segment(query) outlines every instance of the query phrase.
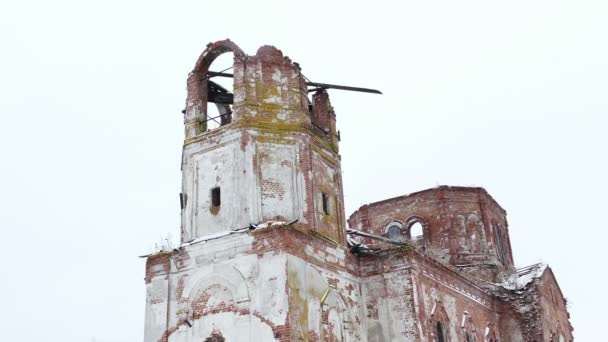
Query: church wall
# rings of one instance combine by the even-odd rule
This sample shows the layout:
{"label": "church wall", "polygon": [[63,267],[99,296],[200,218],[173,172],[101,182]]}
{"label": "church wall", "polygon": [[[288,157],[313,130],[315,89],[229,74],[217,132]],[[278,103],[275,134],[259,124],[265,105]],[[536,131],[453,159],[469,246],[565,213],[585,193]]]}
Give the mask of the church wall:
{"label": "church wall", "polygon": [[364,329],[368,342],[393,341],[413,341],[416,337],[416,319],[412,303],[412,287],[410,279],[410,264],[403,254],[398,254],[386,259],[372,258],[366,258],[361,261],[361,287],[365,305],[363,310],[365,320]]}
{"label": "church wall", "polygon": [[252,235],[255,237],[255,253],[263,253],[268,250],[282,250],[289,255],[287,264],[288,274],[289,314],[289,337],[280,340],[290,341],[363,341],[361,326],[362,322],[361,311],[362,300],[356,271],[357,265],[356,257],[351,254],[341,245],[324,237],[321,233],[309,230],[305,226],[295,225],[253,231]]}
{"label": "church wall", "polygon": [[416,314],[418,334],[421,341],[435,341],[437,334],[437,322],[441,321],[444,325],[444,333],[449,337],[449,341],[465,341],[465,335],[468,331],[476,341],[484,341],[486,337],[493,336],[500,338],[497,325],[498,321],[494,300],[480,289],[462,278],[455,272],[447,269],[423,256],[412,253],[412,272],[411,279],[414,296],[413,301]]}
{"label": "church wall", "polygon": [[288,283],[290,303],[290,314],[291,340],[316,341],[361,341],[360,316],[360,305],[361,301],[358,282],[355,278],[344,272],[329,271],[310,263],[305,259],[291,255],[288,258]]}
{"label": "church wall", "polygon": [[[483,279],[494,280],[501,267],[492,243],[492,230],[486,223],[486,213],[495,221],[501,222],[506,227],[505,213],[482,188],[450,187],[439,187],[412,194],[369,204],[362,207],[349,217],[349,227],[377,235],[388,236],[387,228],[395,222],[402,227],[402,240],[408,241],[411,236],[410,228],[418,221],[423,227],[423,238],[419,240],[411,240],[413,244],[439,261],[460,267],[462,271]],[[372,239],[366,239],[365,243],[372,246],[380,244]]]}
{"label": "church wall", "polygon": [[548,269],[535,285],[538,292],[539,305],[541,309],[541,316],[543,335],[545,338],[552,337],[554,341],[561,342],[572,341],[572,329],[569,322],[569,315],[567,311],[566,301],[561,292],[551,269]]}
{"label": "church wall", "polygon": [[193,245],[184,247],[172,253],[149,259],[148,290],[146,317],[146,332],[145,341],[201,341],[216,333],[231,341],[270,341],[286,327],[289,302],[287,287],[287,255],[279,251],[260,254],[253,253],[253,238],[247,234],[238,234],[215,240],[204,241]]}
{"label": "church wall", "polygon": [[[232,230],[245,227],[259,219],[259,214],[256,210],[259,193],[256,187],[253,166],[251,162],[254,151],[254,147],[250,144],[243,146],[241,142],[241,135],[239,131],[229,131],[224,128],[220,128],[201,139],[184,146],[182,169],[183,174],[182,185],[182,203],[182,240],[186,242],[198,237],[228,230]],[[211,202],[211,190],[217,186],[220,190],[221,203],[219,207],[214,207]]]}
{"label": "church wall", "polygon": [[[312,167],[313,189],[315,208],[314,226],[316,230],[325,236],[330,238],[337,242],[343,242],[344,238],[343,230],[343,203],[341,191],[341,178],[339,174],[339,166],[338,161],[326,152],[318,148],[313,148],[312,153]],[[327,206],[327,212],[324,211],[323,204],[323,196],[326,196]]]}
{"label": "church wall", "polygon": [[[251,233],[237,233],[183,247],[171,253],[163,253],[149,258],[147,280],[146,341],[200,341],[216,333],[231,341],[291,341],[300,338],[310,341],[365,341],[362,330],[362,300],[358,277],[353,273],[356,268],[356,258],[335,242],[310,235],[319,234],[300,227],[277,226],[256,230]],[[234,336],[235,327],[248,333]]]}

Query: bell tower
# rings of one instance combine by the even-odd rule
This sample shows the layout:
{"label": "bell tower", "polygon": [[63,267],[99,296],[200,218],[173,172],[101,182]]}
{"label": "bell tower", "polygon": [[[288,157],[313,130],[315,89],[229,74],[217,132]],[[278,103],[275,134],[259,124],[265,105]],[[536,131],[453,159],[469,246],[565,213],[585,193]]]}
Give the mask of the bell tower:
{"label": "bell tower", "polygon": [[[307,229],[315,231],[336,242],[344,243],[344,213],[341,169],[335,115],[326,91],[319,87],[309,99],[308,88],[299,66],[272,46],[262,46],[254,56],[248,56],[229,39],[209,44],[198,60],[188,79],[186,108],[184,112],[185,136],[182,159],[181,228],[181,239],[183,243],[214,234],[225,233],[269,221],[297,222]],[[210,67],[215,59],[226,52],[234,55],[233,74],[211,72]],[[218,77],[233,77],[233,93],[213,81]],[[217,120],[208,109],[212,104],[218,107],[220,126],[212,130],[208,124],[212,120]]]}

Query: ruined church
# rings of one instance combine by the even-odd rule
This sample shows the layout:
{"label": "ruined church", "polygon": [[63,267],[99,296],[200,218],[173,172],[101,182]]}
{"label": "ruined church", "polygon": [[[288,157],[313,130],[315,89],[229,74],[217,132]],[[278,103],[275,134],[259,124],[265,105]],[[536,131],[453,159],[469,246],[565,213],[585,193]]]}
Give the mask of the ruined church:
{"label": "ruined church", "polygon": [[[249,56],[229,39],[208,44],[188,76],[186,108],[183,112],[185,135],[182,155],[181,240],[179,247],[159,249],[146,257],[145,342],[276,341],[432,341],[445,342],[548,341],[565,342],[573,340],[566,301],[551,269],[542,263],[515,269],[505,210],[483,188],[442,186],[364,205],[346,219],[336,115],[326,92],[336,86],[311,82],[302,75],[300,66],[274,47],[265,45]],[[209,69],[216,58],[226,52],[234,56],[231,72]],[[232,89],[219,84],[218,77],[232,77]]]}

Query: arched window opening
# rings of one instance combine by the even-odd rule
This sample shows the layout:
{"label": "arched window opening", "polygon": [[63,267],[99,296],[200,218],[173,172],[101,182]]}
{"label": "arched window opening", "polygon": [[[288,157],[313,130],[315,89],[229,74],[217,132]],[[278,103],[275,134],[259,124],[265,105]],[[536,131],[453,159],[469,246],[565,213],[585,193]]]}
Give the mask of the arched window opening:
{"label": "arched window opening", "polygon": [[[233,89],[234,81],[232,77],[234,73],[231,68],[241,68],[246,58],[246,54],[235,44],[227,39],[210,43],[199,57],[192,71],[188,76],[187,89],[188,94],[186,104],[186,108],[182,111],[184,115],[186,139],[190,139],[207,131],[208,129],[230,123],[232,119],[232,107],[234,100]],[[213,105],[208,106],[209,102]]]}
{"label": "arched window opening", "polygon": [[446,342],[446,340],[444,330],[444,326],[443,322],[439,321],[438,321],[436,325],[436,341],[439,342]]}
{"label": "arched window opening", "polygon": [[416,242],[423,239],[424,234],[423,231],[423,226],[421,222],[417,221],[410,225],[410,236],[412,241]]}
{"label": "arched window opening", "polygon": [[392,222],[387,225],[387,226],[385,230],[385,234],[389,239],[397,241],[402,241],[402,226],[400,223],[396,222]]}
{"label": "arched window opening", "polygon": [[[211,130],[227,124],[232,121],[233,87],[233,79],[225,77],[210,75],[202,80],[207,83],[207,107],[206,129]],[[234,54],[230,52],[219,55],[210,66],[210,71],[223,73],[222,72],[230,73],[234,63]]]}
{"label": "arched window opening", "polygon": [[325,193],[323,193],[321,194],[322,204],[322,211],[324,215],[331,215],[331,206],[330,202],[331,202],[330,196]]}

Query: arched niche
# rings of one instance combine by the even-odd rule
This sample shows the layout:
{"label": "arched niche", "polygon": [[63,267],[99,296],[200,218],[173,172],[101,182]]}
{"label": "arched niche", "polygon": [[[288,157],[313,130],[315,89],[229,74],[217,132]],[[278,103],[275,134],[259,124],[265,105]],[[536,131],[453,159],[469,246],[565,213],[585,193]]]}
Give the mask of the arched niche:
{"label": "arched niche", "polygon": [[403,224],[399,221],[394,220],[386,224],[382,231],[384,236],[392,240],[398,241],[402,241],[404,236],[403,228]]}
{"label": "arched niche", "polygon": [[329,341],[334,342],[348,340],[347,335],[353,330],[351,326],[349,326],[350,322],[353,322],[353,318],[343,296],[336,289],[328,288],[322,298],[321,307],[321,336],[323,341]]}
{"label": "arched niche", "polygon": [[430,331],[429,335],[432,337],[433,341],[446,342],[450,341],[450,320],[448,315],[441,301],[436,301],[431,312],[430,323]]}
{"label": "arched niche", "polygon": [[466,310],[463,314],[461,325],[463,336],[465,342],[475,342],[479,341],[478,337],[478,333],[475,325],[473,320],[471,316]]}
{"label": "arched niche", "polygon": [[[193,275],[185,282],[184,287],[178,300],[180,304],[178,311],[183,314],[189,319],[196,319],[205,314],[206,310],[209,306],[213,306],[216,301],[225,302],[221,309],[230,311],[236,308],[241,309],[248,308],[250,301],[249,289],[241,274],[236,269],[227,267],[222,274],[206,272],[200,272]],[[210,297],[211,302],[207,301],[201,297]]]}

